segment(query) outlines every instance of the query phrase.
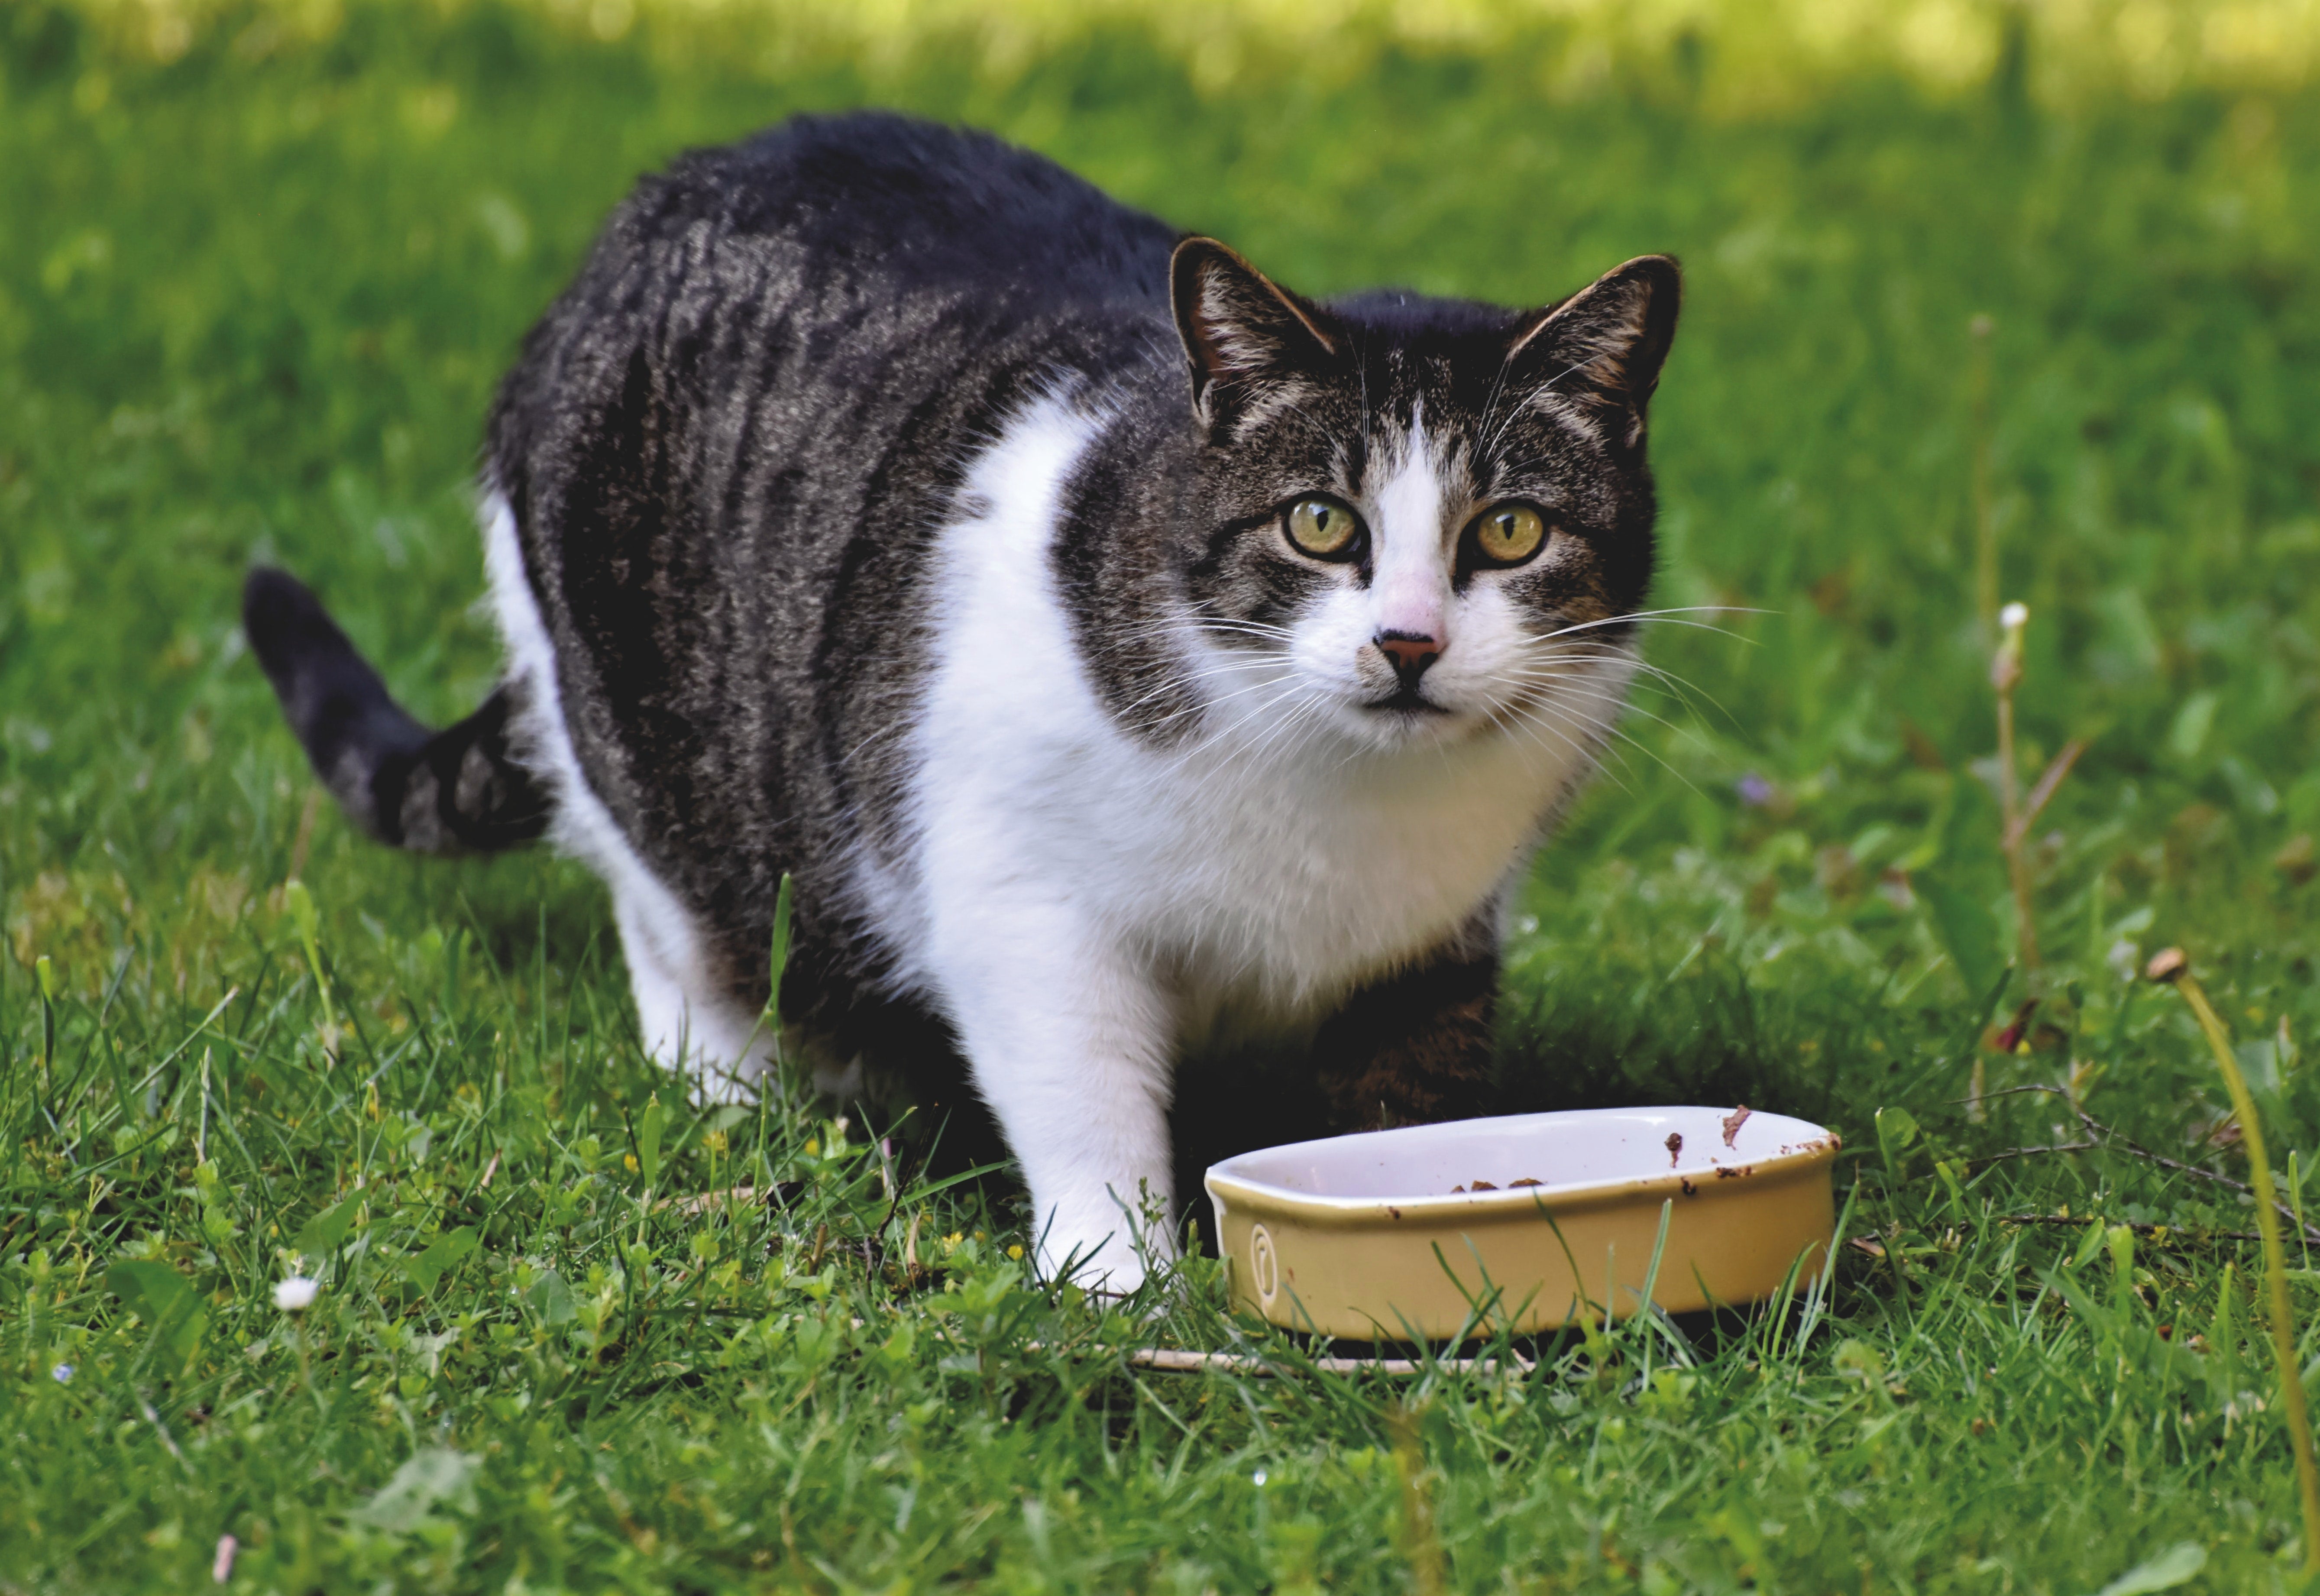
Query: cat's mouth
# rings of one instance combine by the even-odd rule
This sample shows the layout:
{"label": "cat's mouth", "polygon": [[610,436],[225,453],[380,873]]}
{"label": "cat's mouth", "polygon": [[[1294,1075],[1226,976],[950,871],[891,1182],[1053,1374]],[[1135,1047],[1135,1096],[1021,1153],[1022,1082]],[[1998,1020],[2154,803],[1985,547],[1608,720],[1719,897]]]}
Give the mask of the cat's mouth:
{"label": "cat's mouth", "polygon": [[1366,701],[1363,707],[1373,712],[1390,713],[1440,715],[1452,712],[1445,706],[1428,699],[1414,686],[1402,686],[1386,697]]}

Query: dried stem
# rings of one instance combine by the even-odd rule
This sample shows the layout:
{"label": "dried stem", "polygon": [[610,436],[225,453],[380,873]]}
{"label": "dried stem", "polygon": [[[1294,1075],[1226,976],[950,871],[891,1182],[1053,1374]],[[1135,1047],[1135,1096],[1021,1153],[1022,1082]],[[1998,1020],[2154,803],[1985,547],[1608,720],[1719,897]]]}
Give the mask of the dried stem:
{"label": "dried stem", "polygon": [[2023,803],[2017,824],[2016,840],[2025,839],[2039,815],[2087,747],[2085,739],[2071,740],[2049,766]]}
{"label": "dried stem", "polygon": [[2022,639],[2027,618],[2026,607],[2010,603],[2001,615],[2003,637],[1991,665],[1991,681],[1997,694],[2000,791],[2003,816],[2003,846],[2016,911],[2020,958],[2025,973],[2037,971],[2041,963],[2035,931],[2030,875],[2023,849],[2023,834],[2026,827],[2020,798],[2016,751],[2014,695],[2022,677]]}
{"label": "dried stem", "polygon": [[2306,1574],[2320,1573],[2320,1465],[2316,1464],[2297,1349],[2286,1261],[2269,1163],[2256,1108],[2230,1046],[2228,1035],[2179,950],[2169,949],[2154,959],[2151,967],[2156,977],[2170,982],[2193,1011],[2211,1047],[2240,1122],[2253,1186],[2262,1196],[2255,1204],[2270,1287],[2270,1319],[2283,1412],[2295,1457],[2302,1502]]}

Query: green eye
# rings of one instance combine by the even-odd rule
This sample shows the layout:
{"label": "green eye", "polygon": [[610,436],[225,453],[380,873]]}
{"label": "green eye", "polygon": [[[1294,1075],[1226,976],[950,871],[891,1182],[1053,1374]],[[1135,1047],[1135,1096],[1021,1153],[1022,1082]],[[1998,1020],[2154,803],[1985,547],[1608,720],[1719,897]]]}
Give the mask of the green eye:
{"label": "green eye", "polygon": [[1286,535],[1301,552],[1319,558],[1340,558],[1348,556],[1354,549],[1361,530],[1358,519],[1346,505],[1327,498],[1314,497],[1294,502],[1283,515]]}
{"label": "green eye", "polygon": [[1477,548],[1486,562],[1500,565],[1514,565],[1531,558],[1543,545],[1547,536],[1547,525],[1537,511],[1525,504],[1508,503],[1489,508],[1473,524]]}

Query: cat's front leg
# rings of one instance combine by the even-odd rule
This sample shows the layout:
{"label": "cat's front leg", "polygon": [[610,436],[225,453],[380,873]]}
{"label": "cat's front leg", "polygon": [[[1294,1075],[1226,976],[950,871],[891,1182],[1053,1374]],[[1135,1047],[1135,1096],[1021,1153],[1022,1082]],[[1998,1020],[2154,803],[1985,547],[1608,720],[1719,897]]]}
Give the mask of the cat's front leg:
{"label": "cat's front leg", "polygon": [[1487,1110],[1500,960],[1488,918],[1480,918],[1460,936],[1412,964],[1357,991],[1317,1033],[1314,1057],[1333,1128],[1346,1132],[1471,1117]]}
{"label": "cat's front leg", "polygon": [[1002,889],[977,893],[972,910],[955,914],[937,938],[946,1008],[957,1030],[977,1089],[993,1111],[1029,1185],[1038,1265],[1043,1274],[1125,1292],[1141,1283],[1147,1266],[1174,1256],[1172,1176],[1167,1121],[1174,1038],[1172,1008],[1147,972],[1068,905],[1019,897]]}

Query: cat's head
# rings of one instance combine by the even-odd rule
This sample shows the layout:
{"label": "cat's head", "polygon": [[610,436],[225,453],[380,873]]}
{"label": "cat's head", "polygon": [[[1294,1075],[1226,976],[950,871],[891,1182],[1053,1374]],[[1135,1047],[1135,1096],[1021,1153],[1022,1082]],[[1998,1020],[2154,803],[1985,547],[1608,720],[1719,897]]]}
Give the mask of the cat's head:
{"label": "cat's head", "polygon": [[1388,292],[1319,305],[1278,286],[1223,244],[1194,237],[1176,249],[1171,284],[1201,441],[1179,568],[1226,721],[1295,715],[1385,749],[1499,731],[1593,739],[1614,709],[1652,566],[1653,491],[1645,457],[1645,413],[1675,329],[1681,280],[1674,261],[1656,255],[1628,261],[1560,304],[1529,313]]}

